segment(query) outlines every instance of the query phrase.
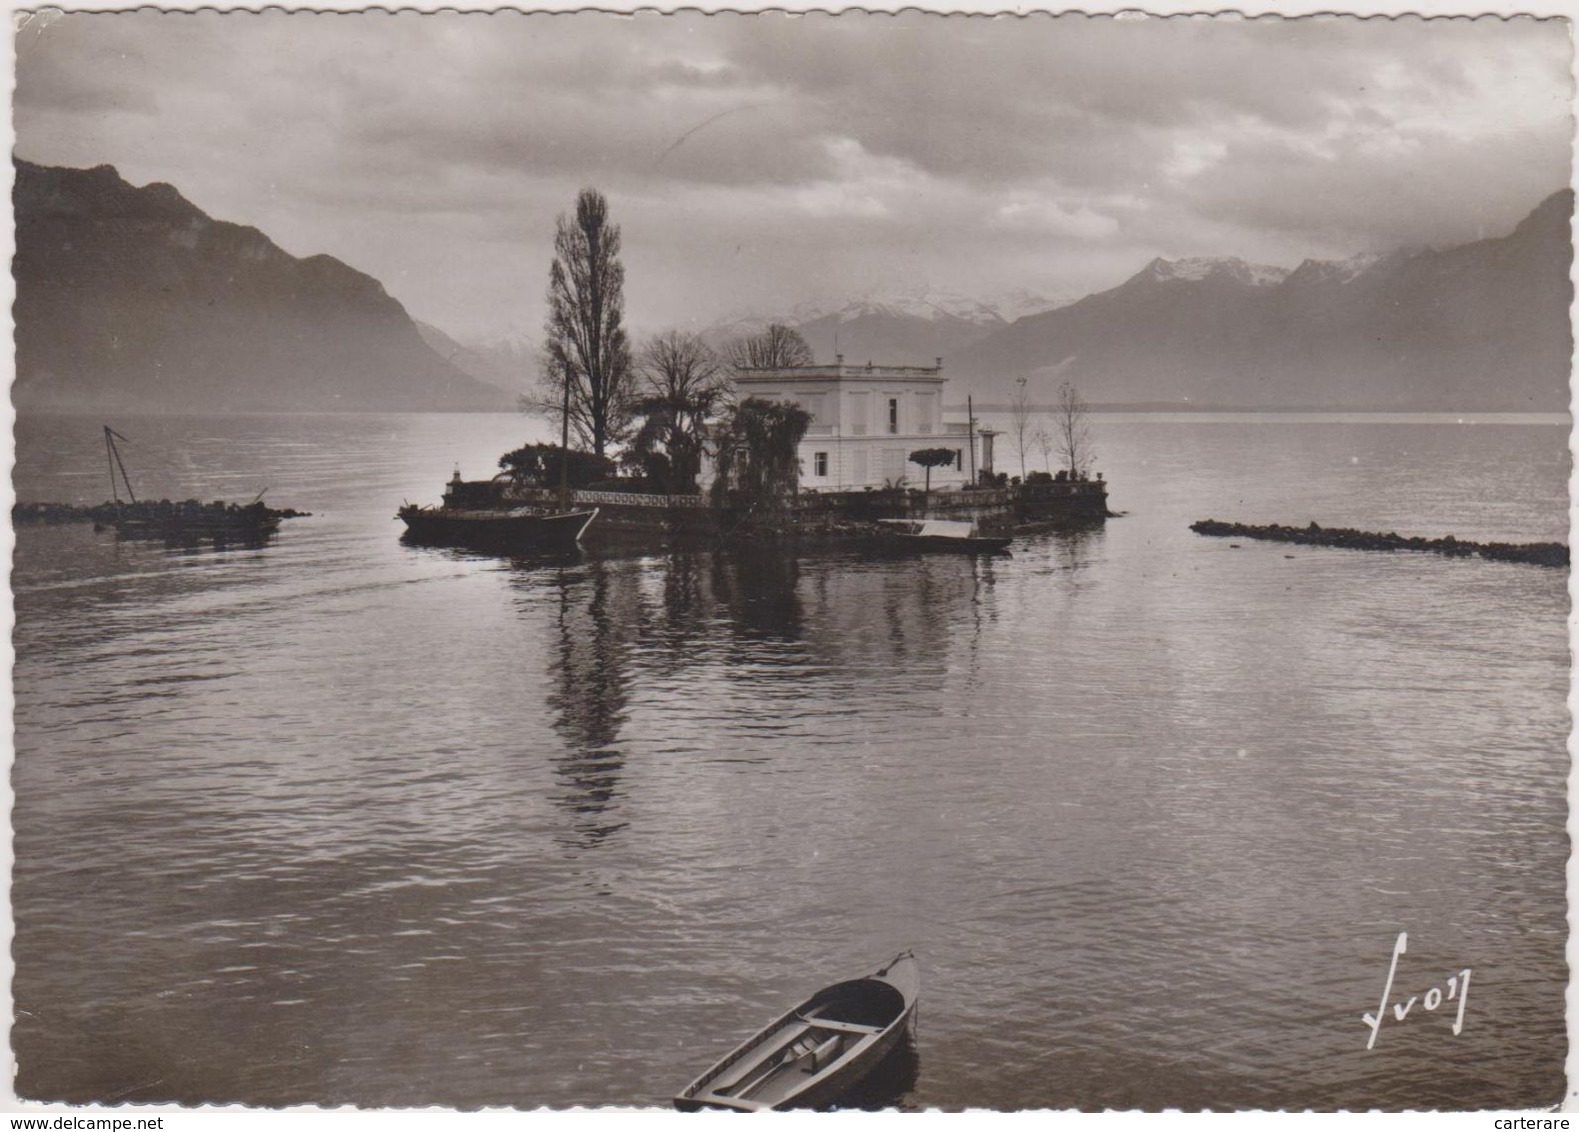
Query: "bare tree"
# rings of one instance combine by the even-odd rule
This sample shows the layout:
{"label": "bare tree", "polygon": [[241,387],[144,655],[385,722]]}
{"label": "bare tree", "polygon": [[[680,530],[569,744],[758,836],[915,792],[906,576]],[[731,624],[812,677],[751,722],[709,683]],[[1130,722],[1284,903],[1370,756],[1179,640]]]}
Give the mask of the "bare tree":
{"label": "bare tree", "polygon": [[726,352],[729,365],[736,371],[744,369],[776,369],[809,366],[814,363],[812,351],[798,331],[782,323],[772,323],[759,333],[737,339],[730,343]]}
{"label": "bare tree", "polygon": [[629,344],[623,325],[623,267],[620,261],[620,227],[609,222],[606,198],[590,187],[579,194],[573,218],[562,213],[557,219],[554,258],[550,274],[544,355],[544,386],[533,407],[554,416],[565,416],[565,432],[574,429],[580,441],[601,457],[609,444],[620,439],[628,425],[633,378]]}
{"label": "bare tree", "polygon": [[1089,432],[1089,407],[1071,383],[1065,382],[1061,385],[1053,416],[1059,452],[1071,479],[1083,479],[1095,459],[1095,452],[1091,444]]}
{"label": "bare tree", "polygon": [[641,348],[637,366],[639,377],[634,410],[641,423],[631,442],[631,455],[640,462],[649,477],[658,481],[669,494],[694,492],[710,421],[723,409],[729,384],[720,359],[698,334],[669,330],[654,337]]}
{"label": "bare tree", "polygon": [[1044,469],[1050,474],[1052,470],[1052,451],[1055,441],[1055,437],[1044,422],[1039,419],[1032,433],[1031,439],[1043,456]]}
{"label": "bare tree", "polygon": [[1026,474],[1025,459],[1028,435],[1032,419],[1032,414],[1027,377],[1016,378],[1016,389],[1010,403],[1010,433],[1013,437],[1020,462],[1022,483]]}

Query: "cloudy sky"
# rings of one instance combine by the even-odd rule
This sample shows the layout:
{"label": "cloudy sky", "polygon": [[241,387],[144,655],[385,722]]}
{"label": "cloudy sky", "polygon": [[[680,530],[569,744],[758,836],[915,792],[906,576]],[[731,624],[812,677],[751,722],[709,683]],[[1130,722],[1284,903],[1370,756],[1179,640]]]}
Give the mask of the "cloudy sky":
{"label": "cloudy sky", "polygon": [[1560,20],[1269,20],[735,15],[167,14],[145,10],[35,20],[17,34],[16,153],[44,165],[114,165],[134,184],[166,180],[213,217],[257,226],[293,255],[329,253],[377,277],[416,315],[468,340],[539,328],[555,217],[585,184],[602,189],[624,231],[628,319],[639,328],[708,323],[737,311],[775,312],[803,302],[924,289],[989,296],[1016,290],[1070,297],[1117,284],[1154,256],[1231,255],[1282,265],[1406,245],[1443,245],[1502,233],[1570,177],[1569,32]]}

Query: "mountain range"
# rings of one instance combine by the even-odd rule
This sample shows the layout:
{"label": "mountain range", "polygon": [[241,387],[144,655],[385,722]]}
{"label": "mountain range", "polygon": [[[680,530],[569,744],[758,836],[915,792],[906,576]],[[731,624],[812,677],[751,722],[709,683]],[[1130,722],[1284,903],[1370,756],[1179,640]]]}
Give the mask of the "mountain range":
{"label": "mountain range", "polygon": [[513,399],[533,390],[538,374],[537,346],[533,340],[523,335],[505,335],[463,344],[435,326],[417,319],[415,325],[424,342],[439,356],[466,374],[486,384],[505,391]]}
{"label": "mountain range", "polygon": [[947,363],[950,401],[973,395],[978,405],[1008,404],[1018,378],[1028,379],[1032,402],[1049,403],[1067,380],[1092,404],[1193,408],[1434,411],[1562,411],[1568,409],[1572,340],[1570,320],[1573,192],[1565,189],[1546,199],[1509,234],[1449,248],[1404,250],[1337,261],[1306,261],[1293,270],[1249,264],[1237,259],[1154,260],[1122,285],[1055,310],[1028,316],[962,350]]}
{"label": "mountain range", "polygon": [[830,363],[839,355],[853,363],[871,361],[902,365],[933,365],[940,356],[946,359],[1002,330],[1022,315],[1053,309],[1071,299],[1042,297],[1022,290],[984,299],[954,293],[911,289],[893,293],[869,293],[838,304],[805,304],[779,315],[734,315],[711,326],[704,335],[718,345],[733,337],[758,331],[773,321],[794,327],[804,338],[819,362]]}
{"label": "mountain range", "polygon": [[[1573,192],[1564,189],[1540,204],[1511,234],[1444,249],[1406,249],[1280,268],[1226,258],[1155,259],[1121,285],[1077,300],[1017,293],[990,300],[936,293],[869,294],[838,306],[803,307],[779,317],[736,316],[705,332],[716,343],[779,320],[799,328],[818,360],[928,365],[943,357],[950,402],[1002,407],[1024,377],[1034,403],[1049,404],[1067,380],[1092,404],[1135,407],[1561,412],[1569,402]],[[16,405],[23,409],[159,411],[510,410],[535,378],[535,348],[520,334],[468,345],[412,318],[378,281],[327,255],[293,258],[256,229],[211,219],[168,184],[131,187],[109,165],[81,171],[15,161]]]}
{"label": "mountain range", "polygon": [[212,219],[165,183],[133,188],[109,165],[84,170],[45,167],[17,159],[14,191],[16,368],[13,401],[21,409],[132,411],[472,410],[512,408],[508,392],[468,376],[429,347],[409,315],[378,281],[329,256],[292,257],[255,229]]}

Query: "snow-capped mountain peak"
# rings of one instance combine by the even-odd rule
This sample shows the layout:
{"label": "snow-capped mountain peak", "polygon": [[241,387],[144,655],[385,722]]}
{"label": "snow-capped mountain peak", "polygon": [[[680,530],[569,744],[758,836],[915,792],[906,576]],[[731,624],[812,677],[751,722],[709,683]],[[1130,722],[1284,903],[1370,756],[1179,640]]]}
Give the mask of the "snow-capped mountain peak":
{"label": "snow-capped mountain peak", "polygon": [[744,333],[753,333],[775,320],[798,329],[819,360],[830,361],[839,356],[904,364],[931,365],[937,357],[950,357],[1028,313],[1051,310],[1068,303],[1072,298],[1054,299],[1020,290],[982,298],[928,287],[863,292],[839,303],[811,302],[771,315],[740,312],[718,322],[708,331],[709,339],[721,342]]}
{"label": "snow-capped mountain peak", "polygon": [[1289,269],[1270,265],[1248,263],[1237,257],[1189,257],[1171,260],[1158,257],[1148,264],[1142,275],[1153,280],[1164,282],[1182,281],[1196,282],[1215,277],[1225,278],[1250,287],[1276,286],[1290,275]]}
{"label": "snow-capped mountain peak", "polygon": [[1006,321],[990,305],[958,296],[912,294],[880,295],[867,294],[841,303],[818,302],[801,304],[795,307],[787,321],[794,325],[803,325],[824,320],[845,324],[873,318],[897,319],[917,319],[928,322],[950,319],[961,319],[975,324],[998,325]]}
{"label": "snow-capped mountain peak", "polygon": [[823,320],[844,324],[872,318],[915,319],[930,322],[961,320],[980,327],[994,329],[1031,313],[1038,313],[1066,305],[1078,296],[1046,296],[1019,289],[985,297],[977,297],[955,292],[915,288],[907,290],[866,292],[843,300],[806,302],[796,306],[786,314],[765,315],[757,312],[736,312],[720,320],[720,324],[744,327],[763,326],[772,321],[781,321],[794,326],[802,326]]}
{"label": "snow-capped mountain peak", "polygon": [[1334,283],[1340,285],[1348,284],[1387,257],[1380,253],[1361,253],[1343,259],[1325,260],[1308,259],[1301,263],[1291,276],[1303,283]]}

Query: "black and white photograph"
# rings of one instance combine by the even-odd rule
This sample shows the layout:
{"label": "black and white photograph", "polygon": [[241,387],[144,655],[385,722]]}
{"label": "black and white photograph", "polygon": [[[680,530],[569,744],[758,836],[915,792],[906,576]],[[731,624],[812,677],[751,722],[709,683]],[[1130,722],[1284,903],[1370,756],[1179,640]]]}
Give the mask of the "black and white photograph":
{"label": "black and white photograph", "polygon": [[1567,960],[1574,24],[1551,14],[1323,16],[900,12],[79,10],[38,7],[14,13],[10,1100],[31,1112],[188,1107],[510,1110],[1548,1110],[1568,1100]]}

